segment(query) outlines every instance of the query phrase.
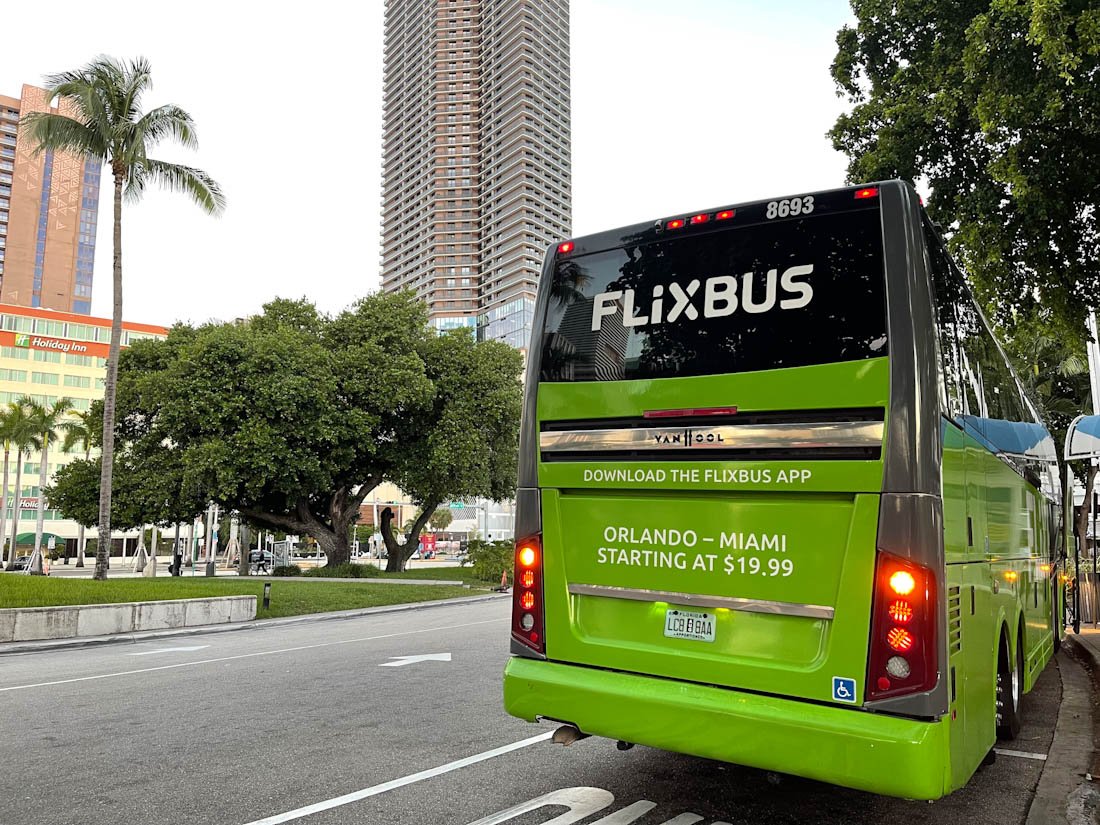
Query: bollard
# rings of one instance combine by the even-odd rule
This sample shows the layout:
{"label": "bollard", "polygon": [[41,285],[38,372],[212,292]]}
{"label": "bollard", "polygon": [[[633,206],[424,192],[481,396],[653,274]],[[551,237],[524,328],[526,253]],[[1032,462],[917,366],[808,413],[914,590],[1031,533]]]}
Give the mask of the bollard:
{"label": "bollard", "polygon": [[263,600],[262,605],[265,610],[269,608],[270,602],[271,582],[265,582],[264,585]]}

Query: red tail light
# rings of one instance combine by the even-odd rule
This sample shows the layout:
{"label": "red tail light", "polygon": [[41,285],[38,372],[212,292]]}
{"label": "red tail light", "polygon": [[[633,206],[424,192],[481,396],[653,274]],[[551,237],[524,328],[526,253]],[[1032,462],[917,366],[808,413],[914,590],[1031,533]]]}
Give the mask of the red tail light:
{"label": "red tail light", "polygon": [[875,700],[924,691],[934,687],[938,678],[936,603],[936,581],[932,570],[880,551],[877,557],[868,663],[867,700]]}
{"label": "red tail light", "polygon": [[543,591],[542,574],[543,570],[541,536],[533,536],[515,542],[515,571],[513,596],[512,639],[541,654],[545,652]]}
{"label": "red tail light", "polygon": [[878,196],[878,188],[864,188],[855,191],[855,199],[873,198]]}

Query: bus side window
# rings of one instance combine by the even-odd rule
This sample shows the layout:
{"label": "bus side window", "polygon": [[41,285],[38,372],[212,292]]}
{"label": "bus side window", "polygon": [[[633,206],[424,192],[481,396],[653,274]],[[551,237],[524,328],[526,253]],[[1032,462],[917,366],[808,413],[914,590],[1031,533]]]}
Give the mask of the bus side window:
{"label": "bus side window", "polygon": [[[965,282],[961,272],[951,265],[950,270],[952,281],[960,286],[956,312],[958,320],[958,340],[968,418],[972,420],[990,418],[988,388],[995,379],[988,350],[991,342],[980,315],[968,291],[963,286]],[[973,423],[984,432],[984,428],[979,422]]]}
{"label": "bus side window", "polygon": [[924,228],[925,233],[927,261],[932,280],[940,358],[939,372],[941,388],[941,402],[944,406],[944,412],[951,420],[957,420],[965,411],[962,391],[963,373],[957,344],[958,340],[957,323],[955,308],[960,299],[957,287],[950,279],[950,267],[941,243],[936,233],[926,222]]}

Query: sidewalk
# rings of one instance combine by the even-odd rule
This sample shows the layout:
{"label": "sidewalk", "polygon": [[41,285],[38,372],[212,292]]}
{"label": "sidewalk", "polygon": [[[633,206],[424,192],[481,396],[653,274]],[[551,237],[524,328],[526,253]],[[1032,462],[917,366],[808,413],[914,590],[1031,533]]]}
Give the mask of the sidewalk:
{"label": "sidewalk", "polygon": [[1100,769],[1096,748],[1100,741],[1100,717],[1097,713],[1096,698],[1100,689],[1100,629],[1082,627],[1079,635],[1068,630],[1061,651],[1057,656],[1063,684],[1063,694],[1054,739],[1027,820],[1027,825],[1045,825],[1049,823],[1067,823],[1077,825],[1096,822],[1096,813],[1100,804],[1100,791],[1094,783]]}
{"label": "sidewalk", "polygon": [[1067,630],[1067,638],[1072,638],[1086,646],[1093,657],[1100,661],[1100,628],[1093,628],[1083,623],[1080,634],[1075,634]]}
{"label": "sidewalk", "polygon": [[[95,568],[94,557],[88,557],[83,568],[76,567],[73,559],[68,566],[61,561],[50,562],[50,576],[61,578],[91,578]],[[110,578],[128,578],[141,577],[142,574],[134,570],[132,557],[124,560],[113,556],[109,573]],[[444,571],[450,568],[459,568],[458,562],[450,559],[410,560],[406,563],[406,569],[437,569]],[[192,567],[183,567],[181,571],[184,578],[205,576],[205,563],[201,562]],[[169,577],[168,566],[171,560],[170,556],[160,555],[157,559],[157,577]],[[238,576],[236,568],[220,567],[216,569],[215,577]],[[353,562],[373,565],[385,569],[386,560],[372,559],[363,559]],[[438,580],[421,580],[420,583],[431,584],[463,584],[459,581],[441,581],[446,578],[445,572]],[[300,560],[296,562],[305,569],[316,565],[309,563],[302,565]],[[380,581],[383,579],[350,579],[354,581]],[[349,579],[335,579],[339,581],[346,581]]]}

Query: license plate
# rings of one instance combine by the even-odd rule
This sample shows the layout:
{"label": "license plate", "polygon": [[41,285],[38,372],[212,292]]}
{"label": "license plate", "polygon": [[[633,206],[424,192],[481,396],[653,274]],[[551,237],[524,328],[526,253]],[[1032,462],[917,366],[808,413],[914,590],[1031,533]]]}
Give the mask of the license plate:
{"label": "license plate", "polygon": [[665,637],[711,642],[715,640],[715,615],[710,613],[686,611],[674,608],[667,610],[664,631]]}

